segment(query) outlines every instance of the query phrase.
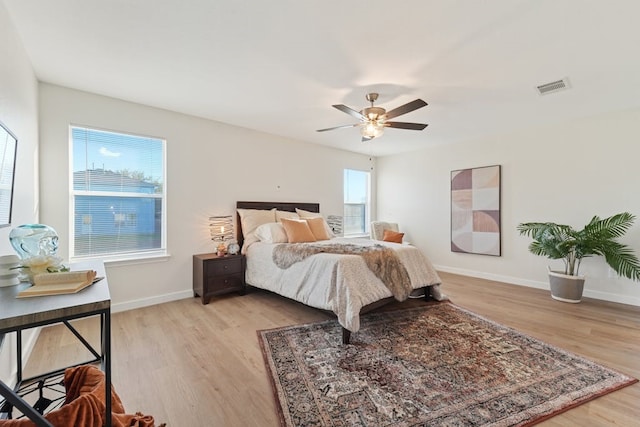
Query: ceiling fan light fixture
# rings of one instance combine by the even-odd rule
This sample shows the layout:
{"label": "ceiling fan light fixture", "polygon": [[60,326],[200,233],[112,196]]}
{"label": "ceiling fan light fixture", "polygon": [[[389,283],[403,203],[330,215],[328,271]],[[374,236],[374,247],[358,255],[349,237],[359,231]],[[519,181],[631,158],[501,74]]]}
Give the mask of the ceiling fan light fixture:
{"label": "ceiling fan light fixture", "polygon": [[361,132],[362,136],[368,139],[372,139],[383,135],[385,126],[381,123],[377,121],[370,121],[366,123],[361,127]]}
{"label": "ceiling fan light fixture", "polygon": [[345,128],[359,127],[362,137],[362,141],[367,141],[382,136],[386,127],[401,129],[422,131],[428,124],[389,121],[389,120],[404,114],[414,111],[427,105],[421,98],[402,105],[388,112],[384,108],[373,106],[378,97],[378,93],[370,93],[366,95],[367,101],[371,102],[371,106],[364,108],[359,112],[343,104],[334,104],[333,107],[359,120],[358,123],[322,129],[318,129],[317,132],[322,132]]}
{"label": "ceiling fan light fixture", "polygon": [[372,106],[373,107],[368,107],[362,110],[361,114],[371,121],[377,121],[383,119],[384,116],[386,112],[386,110],[382,108],[378,107],[374,107]]}

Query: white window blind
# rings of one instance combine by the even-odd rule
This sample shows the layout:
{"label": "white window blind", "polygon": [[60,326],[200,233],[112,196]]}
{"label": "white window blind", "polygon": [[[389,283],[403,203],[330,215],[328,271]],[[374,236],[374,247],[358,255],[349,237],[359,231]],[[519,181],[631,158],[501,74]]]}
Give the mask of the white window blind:
{"label": "white window blind", "polygon": [[160,139],[75,126],[71,126],[72,161],[71,182],[71,210],[74,214],[71,230],[71,258],[122,256],[133,258],[151,253],[164,254],[166,250],[165,241],[165,141]]}
{"label": "white window blind", "polygon": [[16,137],[0,122],[0,227],[9,225],[11,222],[11,213],[13,197],[13,190],[17,141]]}
{"label": "white window blind", "polygon": [[370,203],[370,172],[346,169],[344,171],[344,220],[343,227],[344,235],[350,235],[363,234],[368,232]]}

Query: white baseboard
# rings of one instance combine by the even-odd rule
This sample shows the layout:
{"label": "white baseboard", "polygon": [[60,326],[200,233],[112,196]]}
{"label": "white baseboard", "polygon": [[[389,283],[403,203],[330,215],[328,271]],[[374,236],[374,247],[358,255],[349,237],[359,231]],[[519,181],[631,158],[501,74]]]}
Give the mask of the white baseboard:
{"label": "white baseboard", "polygon": [[542,289],[548,289],[549,287],[548,283],[544,282],[534,281],[515,277],[496,274],[447,266],[439,265],[434,265],[436,270],[460,275],[480,278],[495,281]]}
{"label": "white baseboard", "polygon": [[640,298],[631,297],[629,296],[609,293],[605,292],[597,291],[592,291],[585,289],[583,295],[586,297],[618,303],[636,306],[640,306]]}
{"label": "white baseboard", "polygon": [[182,291],[135,300],[114,304],[111,307],[111,312],[113,313],[125,311],[154,305],[193,297],[193,290],[186,290]]}
{"label": "white baseboard", "polygon": [[[146,298],[120,303],[112,305],[111,310],[112,313],[130,310],[172,301],[194,297],[192,289],[183,291]],[[23,353],[22,351],[23,366],[25,366],[34,348],[40,332],[40,328],[34,328],[29,330],[33,333],[23,332]],[[11,387],[17,382],[17,367],[15,363],[15,355],[9,369],[9,377],[2,380]],[[15,344],[15,337],[5,337],[5,341],[0,351],[12,353],[16,349],[11,349]]]}
{"label": "white baseboard", "polygon": [[[496,281],[517,285],[542,289],[549,289],[549,284],[545,282],[534,281],[526,279],[478,271],[440,265],[433,265],[439,271]],[[636,298],[628,295],[622,295],[599,291],[591,291],[585,288],[583,296],[590,298],[636,306],[640,306],[640,298]]]}

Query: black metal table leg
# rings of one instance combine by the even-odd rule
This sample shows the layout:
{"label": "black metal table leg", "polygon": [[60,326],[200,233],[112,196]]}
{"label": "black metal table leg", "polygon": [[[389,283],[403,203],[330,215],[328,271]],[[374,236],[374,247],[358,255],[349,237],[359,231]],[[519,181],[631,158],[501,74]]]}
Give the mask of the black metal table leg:
{"label": "black metal table leg", "polygon": [[103,329],[102,364],[101,368],[105,374],[105,397],[106,413],[105,426],[111,426],[112,412],[111,391],[112,387],[111,382],[111,335],[110,314],[110,310],[106,310],[101,318],[103,321]]}
{"label": "black metal table leg", "polygon": [[25,415],[39,427],[52,427],[52,424],[50,423],[39,413],[25,401],[20,397],[10,388],[7,385],[0,381],[0,394],[11,404]]}

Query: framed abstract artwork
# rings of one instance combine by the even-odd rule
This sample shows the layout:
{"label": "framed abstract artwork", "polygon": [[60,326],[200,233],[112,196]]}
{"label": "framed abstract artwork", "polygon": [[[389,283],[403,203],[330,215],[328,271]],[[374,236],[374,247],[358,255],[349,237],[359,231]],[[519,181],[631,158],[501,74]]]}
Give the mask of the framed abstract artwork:
{"label": "framed abstract artwork", "polygon": [[501,169],[500,165],[496,165],[451,171],[451,252],[457,252],[497,256],[501,256],[501,242],[500,193]]}

